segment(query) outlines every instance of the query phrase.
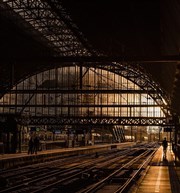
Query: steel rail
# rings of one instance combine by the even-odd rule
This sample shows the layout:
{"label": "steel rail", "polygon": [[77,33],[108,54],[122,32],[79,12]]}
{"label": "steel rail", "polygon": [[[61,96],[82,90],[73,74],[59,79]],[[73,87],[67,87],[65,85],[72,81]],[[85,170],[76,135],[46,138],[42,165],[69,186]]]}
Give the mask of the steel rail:
{"label": "steel rail", "polygon": [[141,172],[142,168],[150,162],[154,155],[157,150],[157,149],[151,153],[145,161],[145,162],[142,163],[142,164],[138,169],[132,176],[132,177],[125,182],[119,189],[112,193],[124,193],[127,189],[127,188],[130,184]]}
{"label": "steel rail", "polygon": [[[72,167],[62,171],[50,171],[47,175],[47,172],[45,177],[43,173],[42,176],[39,176],[35,179],[30,181],[28,180],[23,181],[23,185],[22,183],[18,185],[8,188],[4,190],[0,190],[0,193],[6,193],[17,190],[17,189],[19,190],[28,186],[25,185],[27,181],[28,183],[28,185],[33,183],[40,182],[42,180],[49,179],[47,178],[52,178],[56,175],[60,175],[66,173],[67,173],[78,168],[79,170],[79,164]],[[91,160],[84,163],[81,163],[80,167],[86,167],[94,165],[93,166],[93,167],[87,169],[79,172],[80,173],[75,173],[75,174],[63,179],[62,180],[57,182],[58,183],[63,182],[81,174],[88,171],[93,169],[94,168],[95,168],[94,164],[100,163],[103,162],[103,164],[106,160],[113,159],[114,156],[116,159],[117,154],[113,155],[109,154],[111,155],[107,157],[104,157],[104,159],[96,160],[91,161]],[[129,152],[132,151],[128,149],[122,152],[114,152],[119,154],[119,156],[125,155]],[[45,189],[50,187],[54,185],[56,183],[54,183],[46,187],[45,188]],[[41,190],[37,190],[37,192],[40,191],[41,193],[42,187]],[[106,152],[107,155],[110,152]],[[47,164],[50,165],[51,163]],[[77,161],[76,159],[75,161]]]}
{"label": "steel rail", "polygon": [[129,167],[144,156],[148,154],[149,152],[149,150],[147,150],[141,154],[133,159],[129,162],[125,164],[117,170],[115,171],[111,174],[102,180],[95,184],[94,184],[90,187],[85,190],[77,192],[80,193],[93,193],[100,189],[104,184],[105,183],[111,179],[111,178],[117,174],[124,168]]}
{"label": "steel rail", "polygon": [[[64,182],[66,182],[68,180],[74,179],[73,178],[83,174],[84,173],[89,173],[87,172],[94,170],[92,169],[96,169],[96,165],[93,165],[92,167],[79,172],[80,173],[77,173],[61,180],[55,182],[51,184],[44,187],[42,187],[39,189],[32,192],[33,193],[41,193],[41,192],[49,189],[52,188],[52,187]],[[121,156],[126,156],[128,152],[131,152],[131,148],[130,150],[128,149],[129,150],[125,150],[125,152],[120,152],[122,153]],[[117,161],[117,159],[115,155],[115,160],[114,160],[110,163],[114,163],[112,162]],[[109,161],[107,163],[108,166],[110,164]],[[104,163],[105,161],[105,160],[103,161],[104,160],[100,161]],[[106,157],[107,158],[106,160],[109,160],[109,156],[108,158]],[[98,163],[96,162],[95,162],[96,164]]]}

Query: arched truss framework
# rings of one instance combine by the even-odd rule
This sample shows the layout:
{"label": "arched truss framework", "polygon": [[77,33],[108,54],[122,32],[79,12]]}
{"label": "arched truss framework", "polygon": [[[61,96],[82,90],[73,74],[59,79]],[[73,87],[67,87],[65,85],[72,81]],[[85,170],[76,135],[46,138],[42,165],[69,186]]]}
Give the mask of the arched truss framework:
{"label": "arched truss framework", "polygon": [[[19,18],[22,26],[22,21],[24,21],[24,27],[28,28],[28,31],[32,31],[31,35],[35,36],[39,39],[41,37],[45,38],[47,43],[55,50],[57,51],[59,55],[66,56],[90,56],[93,54],[97,54],[92,48],[77,27],[72,21],[70,17],[62,6],[60,1],[56,0],[36,0],[38,1],[30,0],[3,0],[0,4],[4,11],[12,11],[20,17],[16,17],[18,23]],[[124,77],[138,85],[144,90],[155,90],[158,92],[150,95],[159,105],[163,105],[165,102],[164,101],[165,98],[166,103],[170,103],[165,95],[158,85],[150,80],[147,76],[139,71],[137,73],[134,69],[132,70],[129,66],[116,63],[111,64],[113,65],[97,65],[94,67],[101,68],[111,71]],[[39,32],[38,38],[36,32]],[[166,108],[166,105],[163,107]],[[125,68],[129,68],[128,70]],[[167,114],[167,110],[165,113]]]}
{"label": "arched truss framework", "polygon": [[[66,67],[74,65],[80,66],[84,66],[87,70],[87,72],[89,68],[92,68],[97,69],[97,68],[109,71],[123,77],[132,82],[141,88],[142,91],[147,93],[156,103],[156,104],[160,106],[162,110],[167,117],[171,117],[170,106],[171,102],[170,99],[164,91],[162,90],[160,85],[153,81],[153,78],[152,78],[144,72],[143,73],[144,70],[140,66],[137,68],[133,67],[129,64],[125,62],[123,63],[114,62],[112,63],[98,63],[100,62],[91,63],[93,62],[87,63],[82,62],[81,64],[73,62],[75,63],[71,64],[73,63],[67,63],[61,64],[61,67]],[[128,93],[129,92],[134,92],[133,89],[129,89]],[[117,90],[113,90],[112,92],[118,92]],[[121,89],[119,92],[123,92]],[[22,79],[20,82],[23,81]]]}
{"label": "arched truss framework", "polygon": [[[41,109],[45,108],[49,109],[53,108],[56,109],[60,108],[89,109],[93,106],[94,110],[107,108],[116,110],[119,109],[127,108],[128,116],[123,115],[116,112],[109,114],[100,114],[100,116],[91,115],[89,111],[86,121],[82,121],[81,117],[70,116],[70,123],[73,124],[78,120],[82,123],[98,123],[98,121],[94,121],[98,118],[100,124],[110,123],[139,124],[143,123],[152,125],[150,123],[157,125],[164,124],[164,117],[169,117],[170,113],[168,109],[169,101],[164,93],[157,84],[150,79],[147,75],[138,70],[133,68],[126,64],[113,63],[109,64],[91,63],[86,64],[82,63],[81,65],[74,63],[81,69],[78,73],[79,79],[79,87],[66,90],[58,88],[54,89],[43,89],[36,83],[34,87],[29,86],[29,89],[19,89],[18,84],[14,89],[10,91],[10,99],[7,94],[1,99],[1,105],[0,103],[1,112],[16,113],[23,115],[27,108],[31,109],[36,107]],[[55,55],[66,56],[92,56],[93,54],[98,55],[91,47],[76,26],[72,21],[58,0],[36,0],[38,1],[30,0],[4,0],[0,3],[0,7],[9,14],[12,14],[15,19],[16,17],[16,22],[21,24],[33,37],[45,42],[45,44],[49,46],[55,51]],[[46,105],[42,103],[40,104],[35,103],[31,104],[35,97],[33,96],[47,94],[47,96],[56,95],[85,95],[89,96],[108,95],[120,96],[124,94],[131,95],[134,93],[140,96],[144,94],[148,95],[147,100],[154,101],[152,104],[148,103],[132,104],[131,103],[123,104],[116,101],[105,104],[100,103],[88,104],[59,104],[55,103]],[[106,89],[88,88],[84,89],[84,84],[83,80],[90,71],[92,71],[103,80],[105,77],[107,81],[112,81],[99,72],[95,69],[100,69],[115,75],[113,76],[123,77],[130,82],[137,86],[122,88],[111,87],[111,90],[106,84]],[[163,116],[151,116],[148,115],[143,118],[142,116],[137,117],[132,114],[133,109],[138,108],[142,110],[144,108],[148,109],[159,107],[163,113]],[[53,117],[58,117],[57,122],[67,124],[68,122],[65,117],[57,115],[57,110]],[[17,96],[25,96],[29,95],[29,98],[22,104],[18,103]],[[39,119],[36,114],[37,119],[34,116],[34,120],[40,120],[40,119],[48,123],[48,117],[42,113]],[[30,77],[23,81],[24,84],[33,78]],[[14,100],[13,104],[6,101],[6,96],[9,101]],[[156,117],[156,120],[163,120],[163,121],[153,122],[148,120],[155,120]],[[49,124],[54,124],[55,122],[49,120]],[[57,67],[54,73],[57,74]],[[49,70],[50,74],[54,70]],[[38,77],[38,75],[34,75],[33,77]],[[114,81],[114,85],[116,85],[116,81]],[[5,105],[4,101],[8,102]]]}
{"label": "arched truss framework", "polygon": [[162,109],[166,116],[170,116],[169,107],[170,103],[170,99],[168,98],[166,94],[160,87],[160,86],[151,79],[150,78],[147,74],[142,72],[143,70],[144,69],[131,68],[133,67],[127,64],[127,63],[123,64],[119,63],[111,63],[111,65],[106,65],[96,66],[98,69],[98,67],[112,72],[124,77],[128,80],[132,81],[134,84],[138,85],[141,89],[146,91],[149,95],[149,96],[153,98],[153,99],[157,104],[158,105],[162,107]]}
{"label": "arched truss framework", "polygon": [[124,64],[112,63],[111,65],[99,64],[83,64],[65,65],[58,68],[51,69],[29,77],[19,83],[7,94],[0,100],[0,105],[1,113],[8,113],[21,115],[18,119],[22,124],[35,125],[40,125],[44,124],[51,125],[73,125],[79,124],[90,125],[97,124],[105,125],[103,124],[134,125],[162,125],[166,124],[166,116],[168,116],[167,106],[163,97],[162,92],[153,81],[150,81],[146,75],[141,73]]}

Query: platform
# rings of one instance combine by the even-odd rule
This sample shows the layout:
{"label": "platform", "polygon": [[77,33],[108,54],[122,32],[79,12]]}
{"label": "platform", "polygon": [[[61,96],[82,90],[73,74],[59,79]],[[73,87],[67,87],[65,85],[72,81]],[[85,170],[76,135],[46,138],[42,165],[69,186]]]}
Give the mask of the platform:
{"label": "platform", "polygon": [[180,191],[180,180],[179,182],[180,176],[180,169],[178,161],[179,160],[175,161],[175,158],[170,145],[167,151],[167,157],[165,160],[163,157],[162,151],[162,147],[159,148],[147,169],[146,172],[141,180],[137,185],[137,186],[133,192],[134,193],[179,193]]}
{"label": "platform", "polygon": [[23,153],[9,154],[0,154],[0,170],[12,168],[29,165],[32,164],[39,163],[56,159],[64,157],[77,155],[88,154],[105,151],[115,148],[121,148],[137,144],[134,142],[127,142],[125,143],[121,143],[107,144],[101,145],[87,146],[72,148],[63,148],[50,150],[38,151],[38,153],[36,154],[27,154],[27,152]]}

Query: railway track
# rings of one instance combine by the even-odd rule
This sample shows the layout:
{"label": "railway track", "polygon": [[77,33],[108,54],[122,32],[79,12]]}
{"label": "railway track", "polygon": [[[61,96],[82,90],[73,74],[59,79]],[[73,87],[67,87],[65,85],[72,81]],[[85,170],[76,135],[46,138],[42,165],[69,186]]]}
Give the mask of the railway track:
{"label": "railway track", "polygon": [[[149,150],[147,150],[138,156],[132,159],[128,162],[105,178],[101,180],[97,183],[90,186],[83,190],[77,192],[80,193],[95,193],[93,192],[102,193],[107,192],[108,189],[108,193],[118,193],[127,192],[127,189],[130,185],[138,176],[147,164],[151,159],[155,152],[156,151]],[[138,167],[137,168],[132,165],[137,164],[138,164]],[[141,160],[141,163],[138,162]],[[143,159],[146,158],[145,160]]]}
{"label": "railway track", "polygon": [[[0,190],[1,193],[10,192],[14,193],[21,192],[49,192],[57,192],[68,193],[83,192],[81,193],[89,192],[93,192],[100,191],[106,188],[110,183],[113,188],[117,185],[113,182],[117,181],[122,180],[124,184],[130,183],[130,176],[134,178],[133,174],[137,172],[138,168],[134,166],[138,164],[141,171],[143,167],[141,167],[139,163],[135,163],[141,160],[141,164],[145,164],[146,154],[152,154],[156,148],[152,146],[148,147],[143,146],[139,144],[140,145],[122,150],[115,150],[99,154],[99,157],[97,158],[93,155],[81,156],[59,160],[54,161],[42,164],[37,164],[32,166],[10,171],[6,172],[6,178],[11,182],[9,187]],[[122,179],[124,175],[127,179],[125,183]],[[125,187],[125,185],[121,185],[120,187],[116,187],[117,191],[121,187]],[[0,175],[4,175],[1,172]],[[148,159],[150,160],[150,156]]]}

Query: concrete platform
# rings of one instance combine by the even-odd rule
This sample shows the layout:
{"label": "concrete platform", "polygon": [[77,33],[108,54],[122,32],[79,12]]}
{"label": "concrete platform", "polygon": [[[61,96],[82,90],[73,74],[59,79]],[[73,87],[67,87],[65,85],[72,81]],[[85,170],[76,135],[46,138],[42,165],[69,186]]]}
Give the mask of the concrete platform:
{"label": "concrete platform", "polygon": [[135,193],[179,193],[180,191],[180,183],[179,179],[180,169],[175,159],[175,158],[170,146],[168,149],[167,153],[167,157],[168,158],[164,159],[162,153],[162,147],[160,147],[156,153],[150,164],[149,168],[148,166],[147,172],[144,176],[144,177],[138,185],[138,187],[136,187],[136,191],[132,191]]}
{"label": "concrete platform", "polygon": [[89,154],[99,152],[101,152],[115,148],[121,148],[134,145],[136,144],[133,142],[128,142],[126,143],[109,144],[103,145],[87,146],[83,147],[69,148],[65,148],[50,150],[40,151],[39,150],[37,154],[32,154],[28,155],[27,153],[5,154],[1,154],[0,157],[0,170],[12,168],[17,168],[15,167],[30,165],[35,163],[39,163],[52,160],[57,159],[63,156],[71,156],[76,155]]}

